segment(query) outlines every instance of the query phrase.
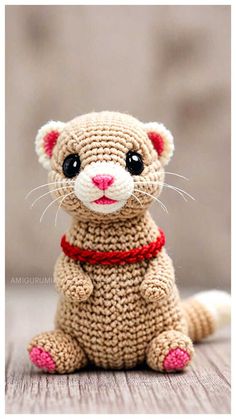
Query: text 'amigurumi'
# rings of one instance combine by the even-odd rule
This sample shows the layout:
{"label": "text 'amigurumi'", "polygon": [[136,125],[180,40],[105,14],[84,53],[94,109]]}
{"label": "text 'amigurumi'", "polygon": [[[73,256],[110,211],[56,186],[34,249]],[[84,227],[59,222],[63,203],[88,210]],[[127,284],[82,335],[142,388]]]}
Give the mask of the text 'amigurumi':
{"label": "text 'amigurumi'", "polygon": [[230,316],[230,296],[222,291],[212,291],[200,293],[182,302],[179,297],[172,262],[165,250],[165,234],[155,224],[148,210],[154,196],[159,197],[164,183],[164,168],[173,154],[174,147],[172,134],[160,123],[143,123],[128,115],[114,112],[100,112],[80,116],[67,123],[50,121],[39,130],[36,139],[36,150],[41,164],[49,170],[48,183],[54,199],[72,218],[71,226],[61,240],[62,252],[57,261],[54,272],[54,282],[60,296],[56,317],[55,330],[41,334],[32,339],[28,347],[30,359],[38,367],[48,372],[67,373],[82,368],[88,363],[105,368],[131,368],[145,361],[154,370],[171,372],[184,369],[191,361],[193,354],[193,341],[198,341],[211,334],[219,327],[227,323]]}

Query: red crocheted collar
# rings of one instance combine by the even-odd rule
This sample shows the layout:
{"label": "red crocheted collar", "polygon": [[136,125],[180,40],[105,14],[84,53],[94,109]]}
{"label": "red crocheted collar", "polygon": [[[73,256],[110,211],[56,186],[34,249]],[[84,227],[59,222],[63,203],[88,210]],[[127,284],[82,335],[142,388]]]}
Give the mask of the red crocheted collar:
{"label": "red crocheted collar", "polygon": [[163,231],[159,228],[159,235],[155,241],[141,247],[125,251],[112,251],[108,252],[85,249],[82,249],[76,246],[71,245],[66,239],[66,236],[64,235],[61,240],[61,246],[63,251],[66,255],[74,260],[91,264],[110,265],[122,265],[135,263],[153,258],[159,253],[165,244],[165,236]]}

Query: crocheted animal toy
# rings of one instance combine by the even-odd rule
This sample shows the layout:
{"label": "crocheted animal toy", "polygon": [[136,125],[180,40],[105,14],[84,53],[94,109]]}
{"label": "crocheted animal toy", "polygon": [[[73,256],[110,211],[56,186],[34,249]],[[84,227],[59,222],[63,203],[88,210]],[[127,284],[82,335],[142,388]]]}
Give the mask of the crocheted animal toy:
{"label": "crocheted animal toy", "polygon": [[161,123],[143,123],[129,115],[106,111],[79,116],[67,123],[50,121],[40,129],[36,138],[36,150],[41,164],[49,171],[48,184],[55,200],[72,218],[71,226],[61,240],[62,252],[55,266],[54,281],[60,296],[56,317],[55,330],[41,334],[33,338],[28,347],[29,356],[33,364],[45,371],[53,373],[68,373],[82,368],[88,363],[108,369],[131,368],[145,361],[153,370],[170,372],[184,369],[193,360],[193,342],[201,340],[229,321],[230,311],[230,296],[222,291],[212,291],[200,293],[185,301],[181,301],[177,290],[172,262],[165,249],[165,236],[163,231],[157,227],[148,211],[154,195],[160,196],[164,180],[164,168],[171,158],[174,148],[172,135]]}

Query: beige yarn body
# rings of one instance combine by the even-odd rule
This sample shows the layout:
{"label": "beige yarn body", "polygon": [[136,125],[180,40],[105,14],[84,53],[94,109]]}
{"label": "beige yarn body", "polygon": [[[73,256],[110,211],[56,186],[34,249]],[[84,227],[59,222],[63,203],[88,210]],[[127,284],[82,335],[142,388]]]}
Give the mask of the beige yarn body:
{"label": "beige yarn body", "polygon": [[[170,295],[160,302],[147,302],[142,295],[140,288],[144,278],[149,276],[153,265],[155,264],[163,282],[158,284],[160,294],[167,292],[166,285],[169,281],[174,283],[174,272],[171,261],[164,248],[155,260],[126,265],[113,265],[109,266],[83,264],[82,268],[92,281],[93,290],[91,295],[87,301],[80,303],[72,303],[62,298],[58,307],[56,323],[58,328],[76,338],[91,362],[105,368],[130,368],[145,360],[145,356],[148,345],[152,339],[164,331],[172,329],[187,333],[187,325],[182,310],[177,289],[174,284]],[[110,226],[75,223],[67,235],[70,242],[73,236],[73,244],[86,248],[90,248],[92,244],[98,250],[112,251],[116,246],[116,238],[123,237],[119,250],[127,250],[133,247],[139,247],[145,244],[157,237],[157,229],[148,213],[144,217],[127,222],[118,223]],[[66,292],[67,282],[71,281],[71,262],[67,256],[62,255],[55,269],[55,277],[56,285],[60,291]],[[63,280],[66,275],[67,281]],[[144,233],[148,231],[148,236]]]}
{"label": "beige yarn body", "polygon": [[[77,262],[62,253],[56,264],[54,274],[55,285],[60,295],[56,318],[56,327],[54,331],[42,333],[31,340],[28,349],[31,360],[37,366],[50,372],[66,373],[84,367],[88,362],[100,367],[114,369],[131,368],[145,361],[152,368],[159,371],[182,369],[190,363],[193,353],[192,340],[197,341],[212,333],[216,327],[216,322],[210,310],[194,298],[181,303],[175,281],[174,267],[164,247],[155,257],[136,263],[127,263],[123,265],[106,265]],[[147,245],[157,239],[159,230],[148,212],[153,194],[160,195],[164,178],[164,167],[173,152],[172,135],[159,123],[144,124],[131,116],[113,112],[101,112],[81,116],[65,124],[51,121],[39,130],[36,142],[36,149],[43,167],[50,168],[49,183],[56,182],[51,186],[53,198],[62,198],[61,205],[72,217],[72,225],[66,235],[67,240],[72,246],[103,252],[130,250]],[[89,202],[99,197],[87,198],[100,192],[92,185],[89,170],[96,170],[100,167],[108,167],[110,162],[117,168],[118,174],[111,191],[115,197],[122,196],[124,205],[112,213],[101,213],[94,211]],[[67,157],[74,153],[80,157],[80,174],[65,185],[65,177],[63,171],[63,163]],[[132,149],[143,157],[144,171],[137,176],[128,174],[125,161],[127,153]],[[161,138],[161,147],[158,154],[155,148],[160,146],[156,143],[152,143],[153,132]],[[47,148],[52,146],[52,137],[58,129],[58,140],[49,154]],[[134,193],[124,199],[124,195],[132,183]],[[100,161],[104,166],[97,166]]]}

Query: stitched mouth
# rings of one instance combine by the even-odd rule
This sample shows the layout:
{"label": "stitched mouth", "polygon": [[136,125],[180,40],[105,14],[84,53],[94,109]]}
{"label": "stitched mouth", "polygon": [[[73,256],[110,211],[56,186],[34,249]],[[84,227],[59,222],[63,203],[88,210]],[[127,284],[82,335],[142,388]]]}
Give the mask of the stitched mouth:
{"label": "stitched mouth", "polygon": [[119,201],[115,200],[109,198],[105,196],[102,196],[102,197],[94,201],[93,202],[100,205],[110,205],[115,203]]}

